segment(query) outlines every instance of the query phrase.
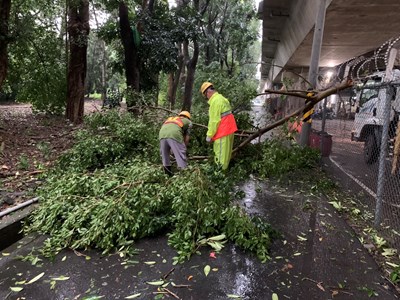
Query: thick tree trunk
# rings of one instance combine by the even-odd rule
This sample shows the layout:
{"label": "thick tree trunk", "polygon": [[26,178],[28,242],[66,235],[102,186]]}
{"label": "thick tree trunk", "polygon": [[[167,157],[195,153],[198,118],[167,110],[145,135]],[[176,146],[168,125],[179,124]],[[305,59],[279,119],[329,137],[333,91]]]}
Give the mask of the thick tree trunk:
{"label": "thick tree trunk", "polygon": [[7,75],[8,67],[8,54],[7,50],[9,41],[9,20],[11,5],[11,0],[0,0],[0,89]]}
{"label": "thick tree trunk", "polygon": [[124,60],[125,66],[126,81],[128,89],[136,91],[139,91],[140,87],[140,80],[139,61],[138,50],[135,45],[134,41],[133,32],[130,26],[129,18],[128,13],[128,8],[122,0],[119,5],[120,30],[121,38],[124,49],[125,61]]}
{"label": "thick tree trunk", "polygon": [[81,0],[77,6],[73,5],[69,6],[69,12],[68,29],[69,37],[70,53],[68,73],[67,102],[66,117],[74,123],[79,123],[83,121],[85,83],[87,63],[87,42],[90,29],[89,20],[89,0]]}

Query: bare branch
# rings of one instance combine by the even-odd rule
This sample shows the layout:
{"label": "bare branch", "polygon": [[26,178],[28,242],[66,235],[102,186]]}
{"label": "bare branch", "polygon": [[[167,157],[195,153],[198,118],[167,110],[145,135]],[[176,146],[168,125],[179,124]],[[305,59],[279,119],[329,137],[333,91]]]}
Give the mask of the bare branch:
{"label": "bare branch", "polygon": [[265,90],[264,93],[258,94],[257,96],[261,95],[272,94],[284,95],[297,97],[307,99],[311,97],[307,97],[306,93],[307,93],[306,91],[296,92],[281,90]]}
{"label": "bare branch", "polygon": [[[321,92],[312,97],[305,97],[311,101],[307,101],[305,105],[284,118],[263,128],[256,132],[252,134],[239,145],[238,147],[233,150],[232,154],[234,155],[242,148],[253,140],[260,137],[263,134],[283,124],[292,118],[296,116],[300,115],[305,111],[310,110],[313,106],[329,96],[338,92],[339,91],[346,89],[352,86],[354,84],[350,81],[346,81],[336,86]],[[282,94],[286,94],[283,91]]]}

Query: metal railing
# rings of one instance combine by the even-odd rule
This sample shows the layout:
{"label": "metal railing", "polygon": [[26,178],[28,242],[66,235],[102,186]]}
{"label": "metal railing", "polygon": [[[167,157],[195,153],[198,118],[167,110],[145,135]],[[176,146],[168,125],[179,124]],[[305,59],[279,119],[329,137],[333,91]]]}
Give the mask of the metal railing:
{"label": "metal railing", "polygon": [[[370,225],[376,228],[382,237],[394,248],[400,249],[400,160],[400,131],[399,127],[400,105],[400,84],[392,83],[387,83],[369,87],[365,87],[357,90],[365,98],[360,97],[355,103],[349,98],[347,103],[351,106],[348,114],[335,114],[330,118],[317,119],[313,119],[312,126],[314,130],[321,131],[321,127],[332,136],[332,151],[329,158],[341,171],[343,175],[354,183],[361,192],[354,194],[360,209],[368,210],[371,216]],[[350,110],[355,112],[350,114]]]}

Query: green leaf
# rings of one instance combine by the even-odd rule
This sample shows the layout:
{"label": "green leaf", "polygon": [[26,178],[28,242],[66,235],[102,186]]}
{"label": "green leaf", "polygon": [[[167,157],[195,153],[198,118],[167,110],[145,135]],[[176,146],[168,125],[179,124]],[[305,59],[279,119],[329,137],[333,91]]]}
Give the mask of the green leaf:
{"label": "green leaf", "polygon": [[278,295],[275,293],[273,293],[272,296],[272,300],[279,300]]}
{"label": "green leaf", "polygon": [[331,201],[327,203],[331,204],[336,210],[341,210],[343,208],[340,201],[339,202],[335,201]]}
{"label": "green leaf", "polygon": [[232,294],[227,294],[227,296],[228,298],[241,299],[241,296],[236,295]]}
{"label": "green leaf", "polygon": [[23,288],[21,287],[10,287],[11,291],[15,292],[19,292],[23,290]]}
{"label": "green leaf", "polygon": [[297,235],[299,241],[307,241],[307,238]]}
{"label": "green leaf", "polygon": [[125,297],[125,299],[133,299],[138,298],[141,294],[142,293],[139,293],[135,294]]}
{"label": "green leaf", "polygon": [[147,265],[153,265],[157,263],[154,261],[147,261],[143,263]]}
{"label": "green leaf", "polygon": [[388,262],[385,263],[392,267],[396,268],[400,267],[400,265],[394,263]]}
{"label": "green leaf", "polygon": [[208,238],[208,240],[219,241],[226,239],[226,235],[224,234],[220,234],[222,235],[218,235],[213,237]]}
{"label": "green leaf", "polygon": [[204,273],[206,277],[207,277],[211,269],[212,268],[208,265],[207,264],[204,268]]}
{"label": "green leaf", "polygon": [[56,283],[56,281],[52,280],[50,282],[50,288],[51,290],[55,289]]}
{"label": "green leaf", "polygon": [[385,248],[383,252],[382,251],[382,255],[386,257],[396,255],[397,251],[397,249],[391,248]]}
{"label": "green leaf", "polygon": [[210,241],[206,243],[210,246],[214,249],[214,250],[218,252],[218,251],[222,250],[223,246],[221,243],[214,241]]}
{"label": "green leaf", "polygon": [[70,277],[67,277],[62,275],[62,276],[57,277],[55,278],[51,278],[52,280],[59,281],[64,281],[70,279]]}
{"label": "green leaf", "polygon": [[25,284],[31,284],[35,282],[40,279],[40,278],[44,276],[45,273],[43,272],[41,273],[32,279],[28,282]]}
{"label": "green leaf", "polygon": [[160,280],[162,281],[145,282],[147,283],[147,284],[156,286],[160,286],[164,284],[164,281]]}

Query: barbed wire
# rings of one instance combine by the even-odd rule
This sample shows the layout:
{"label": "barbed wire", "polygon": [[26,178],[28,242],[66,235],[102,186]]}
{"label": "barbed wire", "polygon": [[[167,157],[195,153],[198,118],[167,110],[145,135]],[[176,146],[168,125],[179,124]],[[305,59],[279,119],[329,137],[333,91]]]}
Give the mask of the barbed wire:
{"label": "barbed wire", "polygon": [[[400,41],[400,36],[396,37],[393,37],[384,42],[381,46],[376,49],[375,50],[372,55],[365,54],[358,56],[356,56],[341,64],[337,66],[337,77],[339,81],[345,79],[345,77],[355,82],[361,81],[367,76],[373,73],[385,70],[389,63],[388,61],[391,49],[393,49]],[[346,68],[350,69],[349,70],[348,74],[346,74]],[[339,74],[343,74],[342,78]],[[373,63],[373,66],[370,64]]]}

